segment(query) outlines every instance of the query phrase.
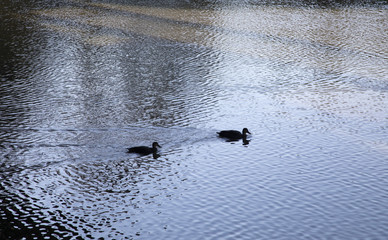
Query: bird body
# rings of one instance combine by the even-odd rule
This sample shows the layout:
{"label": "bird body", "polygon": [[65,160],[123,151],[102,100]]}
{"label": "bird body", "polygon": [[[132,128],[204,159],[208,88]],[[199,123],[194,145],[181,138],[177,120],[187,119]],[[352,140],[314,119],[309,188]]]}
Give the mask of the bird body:
{"label": "bird body", "polygon": [[242,132],[240,132],[236,130],[225,130],[218,132],[219,137],[226,138],[233,140],[237,140],[239,139],[246,138],[248,132],[250,135],[250,133],[247,128],[244,128]]}
{"label": "bird body", "polygon": [[128,151],[126,152],[131,153],[135,153],[143,155],[147,155],[152,153],[156,153],[157,151],[157,147],[161,147],[157,142],[153,142],[152,145],[152,147],[142,146],[132,147],[127,149]]}

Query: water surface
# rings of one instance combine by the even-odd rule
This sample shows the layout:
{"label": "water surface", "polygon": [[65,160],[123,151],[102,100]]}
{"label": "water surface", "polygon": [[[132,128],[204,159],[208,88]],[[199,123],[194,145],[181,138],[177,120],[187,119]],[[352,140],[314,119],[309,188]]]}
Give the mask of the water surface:
{"label": "water surface", "polygon": [[[74,1],[54,3],[47,0],[23,3],[1,2],[0,120],[0,239],[319,239],[385,239],[388,234],[388,168],[388,54],[387,47],[388,13],[386,5],[323,6],[278,5],[228,2],[165,4],[142,4],[136,1]],[[249,144],[226,141],[217,137],[216,132],[223,129],[241,129],[245,127],[250,130]],[[149,145],[156,140],[161,145],[160,158],[125,153],[128,146]]]}

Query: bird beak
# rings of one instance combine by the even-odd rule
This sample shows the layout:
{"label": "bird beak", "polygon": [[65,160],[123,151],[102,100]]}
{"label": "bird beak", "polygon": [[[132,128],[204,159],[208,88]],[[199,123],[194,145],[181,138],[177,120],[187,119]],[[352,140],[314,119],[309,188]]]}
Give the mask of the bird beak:
{"label": "bird beak", "polygon": [[157,147],[162,148],[158,143],[157,146]]}
{"label": "bird beak", "polygon": [[251,134],[248,130],[247,133]]}

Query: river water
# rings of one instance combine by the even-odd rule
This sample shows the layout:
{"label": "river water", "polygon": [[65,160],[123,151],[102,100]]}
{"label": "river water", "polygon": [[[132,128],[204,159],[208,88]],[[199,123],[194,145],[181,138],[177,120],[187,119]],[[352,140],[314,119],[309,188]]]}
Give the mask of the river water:
{"label": "river water", "polygon": [[[168,1],[162,4],[157,1],[1,1],[0,6],[1,27],[0,35],[0,239],[388,239],[388,8],[386,4],[344,6],[339,4],[323,6],[232,1]],[[150,144],[156,140],[162,147],[157,158],[126,153],[126,147]],[[225,129],[241,130],[245,127],[252,133],[246,142],[231,142],[218,138],[216,132]]]}

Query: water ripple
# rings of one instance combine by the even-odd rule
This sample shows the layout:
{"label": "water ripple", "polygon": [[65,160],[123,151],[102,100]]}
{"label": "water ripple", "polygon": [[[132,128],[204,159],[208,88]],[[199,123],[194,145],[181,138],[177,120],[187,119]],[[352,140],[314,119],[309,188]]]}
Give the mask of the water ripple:
{"label": "water ripple", "polygon": [[[157,239],[383,239],[387,234],[386,194],[387,190],[386,157],[388,152],[387,131],[387,54],[385,44],[386,8],[348,7],[319,8],[297,7],[290,5],[262,5],[247,3],[187,4],[183,7],[159,4],[65,3],[45,5],[44,1],[32,7],[5,4],[7,10],[1,9],[3,54],[0,61],[0,232],[8,238]],[[252,133],[248,141],[226,141],[217,137],[217,130],[249,128]],[[158,158],[126,153],[126,147],[148,145],[157,140],[161,146]]]}

